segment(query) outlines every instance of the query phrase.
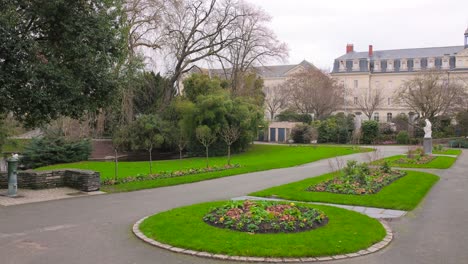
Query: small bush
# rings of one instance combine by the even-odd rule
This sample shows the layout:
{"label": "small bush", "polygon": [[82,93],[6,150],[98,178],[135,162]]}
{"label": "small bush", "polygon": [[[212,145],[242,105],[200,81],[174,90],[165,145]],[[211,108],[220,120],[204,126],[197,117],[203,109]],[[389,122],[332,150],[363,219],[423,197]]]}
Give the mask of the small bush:
{"label": "small bush", "polygon": [[291,131],[291,137],[294,141],[296,143],[309,143],[313,140],[315,140],[317,136],[316,133],[312,127],[308,125],[304,124],[297,124]]}
{"label": "small bush", "polygon": [[396,139],[397,143],[400,144],[408,144],[409,142],[409,135],[407,131],[401,131],[397,134]]}
{"label": "small bush", "polygon": [[377,137],[379,133],[379,125],[377,121],[366,121],[362,123],[362,142],[365,144],[372,144]]}
{"label": "small bush", "polygon": [[28,169],[61,163],[67,163],[87,160],[90,154],[92,149],[90,140],[77,140],[71,141],[61,137],[52,138],[47,137],[43,138],[34,138],[29,145],[25,147],[24,154],[21,159],[21,163],[23,167]]}

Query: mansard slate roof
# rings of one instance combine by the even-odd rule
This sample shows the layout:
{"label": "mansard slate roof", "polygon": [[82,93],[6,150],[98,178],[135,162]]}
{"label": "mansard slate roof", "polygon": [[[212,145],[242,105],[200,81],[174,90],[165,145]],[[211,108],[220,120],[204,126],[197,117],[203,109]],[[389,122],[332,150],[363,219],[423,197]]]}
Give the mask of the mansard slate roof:
{"label": "mansard slate roof", "polygon": [[[301,63],[297,64],[284,65],[266,66],[258,66],[253,68],[256,73],[264,78],[279,78],[286,77],[287,73],[299,66],[306,68],[312,68],[317,69],[313,64],[305,60],[304,59]],[[223,69],[203,69],[197,67],[196,71],[197,71],[220,77],[224,77],[225,74]],[[225,70],[229,73],[229,68]]]}
{"label": "mansard slate roof", "polygon": [[[407,59],[408,63],[409,71],[412,71],[413,59],[417,58],[421,60],[421,67],[426,67],[428,58],[435,58],[435,66],[438,67],[442,66],[441,58],[445,56],[449,57],[449,63],[452,70],[455,66],[455,55],[460,51],[464,50],[464,46],[450,46],[446,47],[439,47],[419,48],[407,49],[385,50],[375,50],[372,57],[369,56],[368,51],[362,52],[350,52],[335,59],[334,63],[333,72],[336,73],[340,72],[339,67],[340,62],[344,61],[346,65],[346,72],[368,72],[369,62],[370,60],[372,68],[374,60],[381,60],[382,72],[386,72],[386,60],[390,59],[394,61],[395,70],[391,72],[399,72],[400,59]],[[352,65],[354,60],[359,60],[359,71],[352,71]],[[408,70],[404,71],[408,73]]]}

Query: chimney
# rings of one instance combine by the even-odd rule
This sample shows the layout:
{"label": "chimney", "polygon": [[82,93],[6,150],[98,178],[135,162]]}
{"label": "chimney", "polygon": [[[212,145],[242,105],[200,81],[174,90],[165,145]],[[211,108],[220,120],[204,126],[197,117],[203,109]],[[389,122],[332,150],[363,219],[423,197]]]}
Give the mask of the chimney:
{"label": "chimney", "polygon": [[371,45],[369,45],[369,49],[368,53],[369,57],[372,57],[373,55],[373,46]]}
{"label": "chimney", "polygon": [[347,44],[346,49],[346,53],[354,52],[354,49],[353,44]]}

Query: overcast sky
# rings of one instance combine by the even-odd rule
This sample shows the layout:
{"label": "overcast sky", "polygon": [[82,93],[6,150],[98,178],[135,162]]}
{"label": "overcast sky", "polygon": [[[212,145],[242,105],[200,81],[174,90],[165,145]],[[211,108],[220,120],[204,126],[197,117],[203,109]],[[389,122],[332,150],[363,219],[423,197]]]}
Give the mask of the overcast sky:
{"label": "overcast sky", "polygon": [[375,50],[411,48],[442,46],[454,46],[463,45],[463,34],[468,25],[468,0],[404,0],[380,1],[363,0],[359,1],[339,0],[314,1],[310,0],[245,0],[262,8],[273,17],[271,27],[275,32],[280,40],[288,44],[290,51],[289,63],[294,64],[306,59],[320,68],[331,69],[334,59],[344,54],[347,43],[353,43],[355,51],[367,51],[369,43],[373,45]]}

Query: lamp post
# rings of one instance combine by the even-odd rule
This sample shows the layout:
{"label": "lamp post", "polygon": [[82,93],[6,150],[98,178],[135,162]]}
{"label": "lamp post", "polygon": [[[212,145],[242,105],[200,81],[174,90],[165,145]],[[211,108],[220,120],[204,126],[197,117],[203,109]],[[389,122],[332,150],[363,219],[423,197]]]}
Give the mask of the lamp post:
{"label": "lamp post", "polygon": [[8,167],[8,191],[7,196],[12,197],[18,196],[17,195],[17,175],[18,155],[14,154],[11,158],[7,159]]}

